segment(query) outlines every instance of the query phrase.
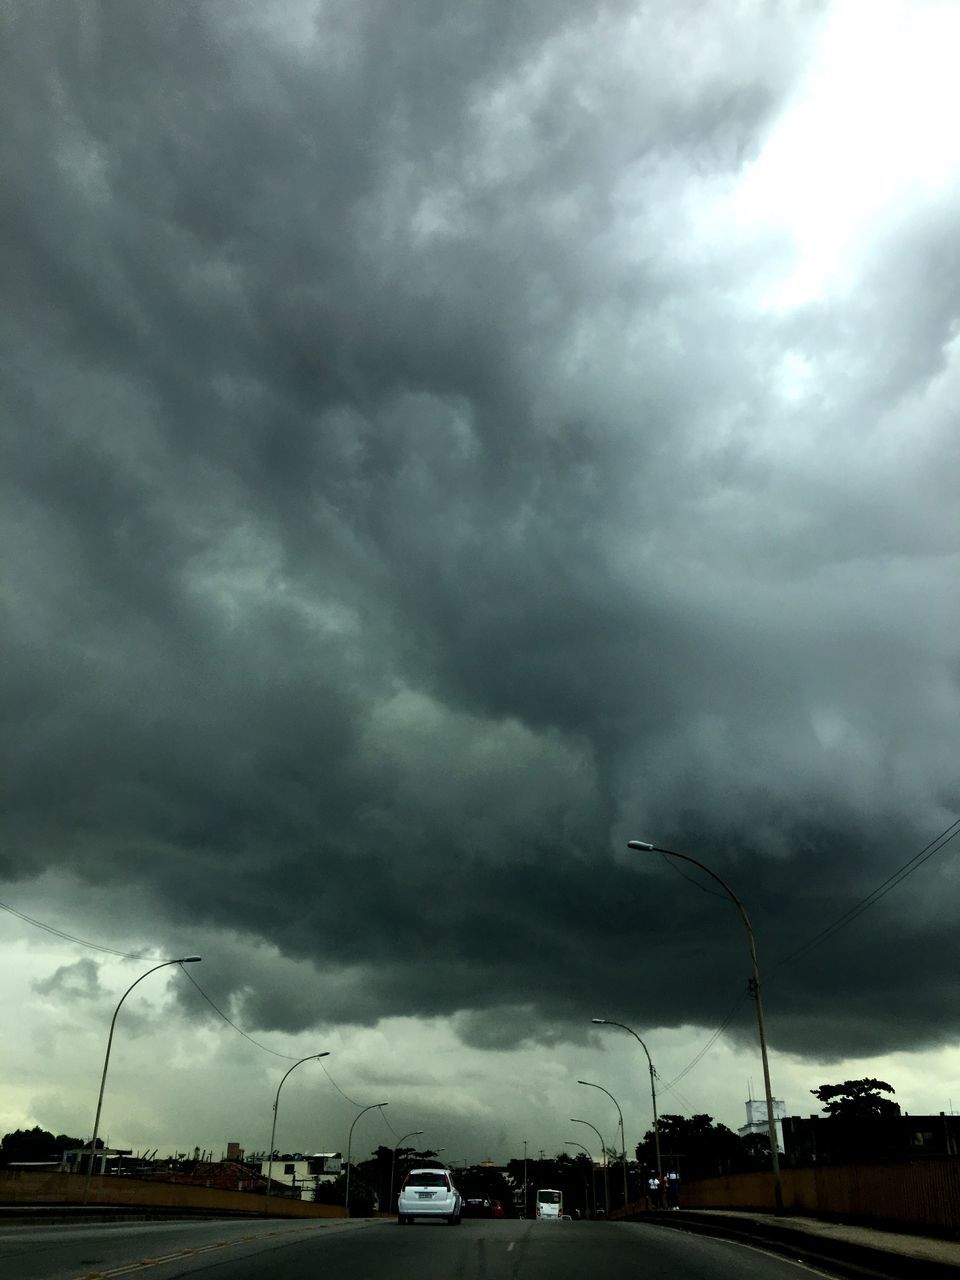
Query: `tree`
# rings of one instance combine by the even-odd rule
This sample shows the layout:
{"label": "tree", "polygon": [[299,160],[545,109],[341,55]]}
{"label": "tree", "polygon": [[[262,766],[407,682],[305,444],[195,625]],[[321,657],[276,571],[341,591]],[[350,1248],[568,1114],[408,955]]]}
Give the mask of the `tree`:
{"label": "tree", "polygon": [[[19,1130],[6,1134],[0,1142],[0,1166],[6,1166],[15,1162],[51,1162],[61,1160],[64,1151],[73,1148],[81,1148],[85,1145],[82,1139],[72,1137],[65,1134],[56,1135],[37,1126],[29,1130]],[[98,1138],[98,1149],[104,1144]]]}
{"label": "tree", "polygon": [[[685,1180],[741,1171],[755,1167],[755,1161],[737,1134],[722,1124],[715,1123],[710,1115],[700,1114],[689,1117],[667,1114],[657,1118],[663,1169],[675,1167]],[[650,1129],[636,1149],[637,1160],[650,1170],[655,1168],[654,1133]]]}
{"label": "tree", "polygon": [[882,1096],[882,1092],[895,1093],[893,1087],[884,1081],[872,1078],[864,1078],[835,1084],[824,1084],[811,1091],[823,1104],[830,1117],[840,1120],[858,1121],[869,1120],[885,1120],[900,1115],[900,1105]]}

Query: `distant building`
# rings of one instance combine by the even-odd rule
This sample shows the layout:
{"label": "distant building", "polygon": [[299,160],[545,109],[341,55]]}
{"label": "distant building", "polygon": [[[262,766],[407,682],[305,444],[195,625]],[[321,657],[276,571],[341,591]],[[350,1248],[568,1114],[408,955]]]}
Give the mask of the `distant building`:
{"label": "distant building", "polygon": [[[745,1103],[747,1123],[738,1129],[738,1133],[741,1138],[753,1135],[758,1135],[769,1138],[767,1105],[765,1100],[750,1099]],[[773,1099],[774,1120],[778,1152],[784,1153],[783,1121],[786,1113],[785,1104],[782,1100]]]}
{"label": "distant building", "polygon": [[256,1193],[265,1191],[266,1181],[255,1169],[243,1162],[227,1160],[194,1162],[184,1161],[180,1167],[156,1167],[153,1172],[140,1172],[136,1176],[142,1180],[166,1182],[183,1185],[199,1186],[215,1189]]}
{"label": "distant building", "polygon": [[805,1117],[786,1117],[783,1122],[788,1162],[797,1167],[815,1164],[838,1164],[880,1160],[899,1160],[920,1157],[957,1156],[960,1152],[960,1115],[941,1112],[937,1115],[912,1115],[908,1113],[880,1118],[849,1121],[842,1118],[815,1114]]}
{"label": "distant building", "polygon": [[251,1158],[245,1163],[254,1165],[265,1178],[269,1168],[272,1181],[286,1183],[304,1200],[312,1200],[318,1186],[335,1181],[342,1173],[342,1156],[340,1152],[307,1154],[299,1153],[274,1155],[271,1170],[269,1158],[259,1155]]}
{"label": "distant building", "polygon": [[[132,1156],[132,1149],[116,1149],[98,1146],[94,1158],[93,1173],[102,1175],[122,1172],[123,1158]],[[63,1151],[58,1167],[60,1171],[71,1173],[85,1173],[90,1159],[90,1148],[86,1147]]]}

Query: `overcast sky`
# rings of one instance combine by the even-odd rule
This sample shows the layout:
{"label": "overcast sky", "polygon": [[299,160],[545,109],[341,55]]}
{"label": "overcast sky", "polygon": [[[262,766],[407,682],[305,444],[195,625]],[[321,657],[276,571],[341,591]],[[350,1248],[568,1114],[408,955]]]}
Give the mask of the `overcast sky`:
{"label": "overcast sky", "polygon": [[157,957],[202,954],[188,974],[249,1039],[227,1025],[175,967],[141,983],[120,1014],[101,1131],[118,1145],[165,1150],[267,1145],[275,1085],[298,1056],[330,1049],[286,1084],[277,1139],[283,1149],[340,1150],[359,1105],[389,1101],[357,1128],[359,1153],[416,1128],[455,1161],[595,1139],[572,1115],[615,1133],[616,1112],[588,1078],[619,1098],[631,1147],[651,1123],[645,1061],[630,1036],[590,1026],[601,1015],[639,1031],[661,1076],[660,1111],[704,1111],[736,1128],[749,1090],[762,1095],[746,936],[735,908],[689,866],[625,848],[636,837],[692,854],[730,881],[757,930],[775,1091],[793,1115],[817,1110],[810,1088],[853,1075],[881,1075],[914,1113],[960,1106],[960,838],[812,951],[788,958],[957,821],[960,732],[960,335],[959,7],[933,0],[594,0],[113,0],[2,0],[2,207],[3,827],[0,898],[9,907],[126,960],[0,914],[6,1033],[0,1051],[0,1124],[90,1134],[107,1027],[120,994]]}

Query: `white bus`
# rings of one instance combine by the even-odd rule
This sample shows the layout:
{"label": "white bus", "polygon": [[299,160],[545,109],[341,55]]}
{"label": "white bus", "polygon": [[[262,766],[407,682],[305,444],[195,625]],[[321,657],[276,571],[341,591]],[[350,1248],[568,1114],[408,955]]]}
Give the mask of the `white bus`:
{"label": "white bus", "polygon": [[536,1193],[536,1216],[537,1220],[546,1219],[559,1220],[562,1216],[563,1211],[562,1202],[562,1191],[554,1189],[539,1189]]}

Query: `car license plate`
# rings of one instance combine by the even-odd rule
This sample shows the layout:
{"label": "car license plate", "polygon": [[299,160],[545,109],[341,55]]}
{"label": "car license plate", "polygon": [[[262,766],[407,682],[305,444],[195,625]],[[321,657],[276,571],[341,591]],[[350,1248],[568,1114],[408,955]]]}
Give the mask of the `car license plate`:
{"label": "car license plate", "polygon": [[432,1192],[418,1192],[417,1194],[419,1199],[428,1199],[432,1198],[433,1194]]}

